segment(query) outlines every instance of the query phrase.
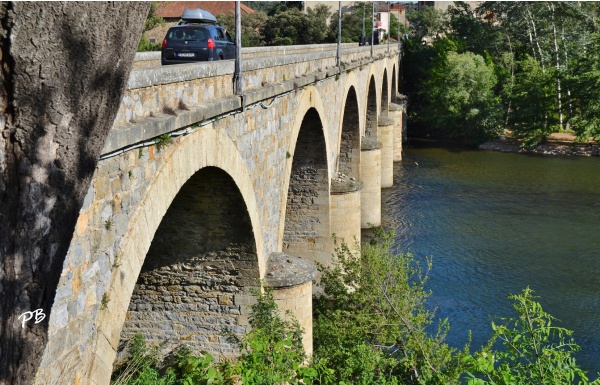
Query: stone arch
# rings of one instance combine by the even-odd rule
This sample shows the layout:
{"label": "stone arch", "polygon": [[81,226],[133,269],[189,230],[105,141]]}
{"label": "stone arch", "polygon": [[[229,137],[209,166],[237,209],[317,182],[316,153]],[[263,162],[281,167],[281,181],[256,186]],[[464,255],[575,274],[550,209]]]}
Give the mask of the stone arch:
{"label": "stone arch", "polygon": [[364,135],[373,139],[377,139],[377,129],[378,107],[377,87],[376,86],[375,75],[369,75],[367,86],[366,95],[365,121],[364,128],[365,126],[365,131]]}
{"label": "stone arch", "polygon": [[381,94],[381,103],[380,108],[381,114],[382,116],[386,116],[388,115],[389,105],[389,93],[387,69],[386,67],[383,72]]}
{"label": "stone arch", "polygon": [[86,351],[89,356],[80,358],[81,364],[90,363],[86,377],[104,383],[103,379],[109,379],[120,338],[122,328],[129,306],[131,296],[136,282],[156,231],[172,201],[189,178],[205,167],[217,167],[232,178],[246,206],[254,236],[254,241],[257,257],[258,273],[260,277],[264,276],[265,262],[258,208],[251,179],[243,159],[232,142],[225,133],[214,130],[211,124],[198,129],[195,133],[183,138],[176,144],[169,147],[171,153],[167,155],[161,168],[155,173],[139,208],[130,221],[130,229],[122,242],[118,254],[121,258],[121,262],[114,270],[106,294],[110,300],[96,318],[95,326],[96,332],[90,348]]}
{"label": "stone arch", "polygon": [[359,179],[360,175],[360,112],[357,93],[355,86],[350,86],[345,94],[342,110],[340,135],[338,141],[340,145],[338,159],[338,172],[354,178]]}
{"label": "stone arch", "polygon": [[392,67],[391,89],[391,101],[392,103],[396,101],[396,99],[398,92],[397,83],[396,70],[396,66],[395,63]]}
{"label": "stone arch", "polygon": [[247,309],[244,305],[251,296],[251,289],[258,287],[259,273],[252,225],[243,198],[232,177],[220,168],[210,166],[201,169],[183,185],[166,212],[155,234],[134,288],[121,334],[121,341],[127,341],[138,333],[144,335],[149,343],[160,344],[165,354],[184,342],[196,352],[204,350],[219,358],[237,355],[237,348],[228,342],[227,331],[242,337],[247,331]]}
{"label": "stone arch", "polygon": [[282,240],[282,248],[284,252],[314,261],[326,262],[330,259],[332,248],[329,217],[329,195],[330,175],[328,165],[328,151],[326,131],[321,114],[316,106],[312,106],[316,93],[312,90],[308,89],[303,100],[308,96],[308,103],[302,103],[297,112],[292,133],[292,144],[293,153],[286,171],[287,193],[284,209],[285,215],[283,223]]}
{"label": "stone arch", "polygon": [[[320,117],[325,116],[325,110],[322,98],[314,86],[304,88],[300,96],[291,127],[291,130],[288,136],[289,140],[288,144],[290,157],[286,165],[282,188],[283,193],[281,194],[282,198],[280,204],[280,212],[285,214],[286,210],[288,190],[292,173],[292,163],[297,147],[297,142],[300,130],[305,116],[310,108],[314,108]],[[323,134],[325,139],[325,145],[327,153],[328,175],[333,175],[335,171],[335,164],[329,161],[332,148],[330,144],[330,140],[327,134],[329,131],[326,120],[321,120]],[[283,238],[285,222],[285,217],[282,216],[279,223],[278,240],[278,249],[283,250]]]}

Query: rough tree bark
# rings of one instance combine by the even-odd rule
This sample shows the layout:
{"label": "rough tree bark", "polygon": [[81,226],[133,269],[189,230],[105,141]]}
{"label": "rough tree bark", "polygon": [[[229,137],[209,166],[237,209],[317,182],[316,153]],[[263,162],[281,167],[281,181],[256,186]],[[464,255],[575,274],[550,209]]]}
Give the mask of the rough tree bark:
{"label": "rough tree bark", "polygon": [[[112,2],[1,2],[0,7],[0,173],[0,384],[31,384],[47,341],[48,321],[63,263],[81,206],[106,137],[116,115],[150,3]],[[33,319],[23,327],[21,314],[41,308],[47,317],[37,325]]]}

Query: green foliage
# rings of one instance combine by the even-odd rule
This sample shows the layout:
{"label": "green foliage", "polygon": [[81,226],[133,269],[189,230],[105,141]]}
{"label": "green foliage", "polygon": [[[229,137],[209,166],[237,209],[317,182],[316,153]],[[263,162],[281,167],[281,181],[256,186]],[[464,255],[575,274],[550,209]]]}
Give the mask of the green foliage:
{"label": "green foliage", "polygon": [[289,383],[297,383],[300,374],[298,370],[306,358],[302,343],[302,330],[296,320],[289,313],[285,319],[280,316],[278,308],[273,298],[272,289],[265,289],[264,293],[257,293],[258,297],[257,303],[253,305],[251,315],[249,319],[252,330],[242,339],[236,341],[241,348],[243,353],[239,358],[236,368],[243,383],[247,385],[264,385]]}
{"label": "green foliage", "polygon": [[[487,346],[468,359],[472,368],[468,381],[469,385],[537,384],[544,385],[575,384],[589,384],[586,374],[576,363],[573,353],[580,349],[571,337],[572,331],[556,326],[556,319],[544,311],[534,295],[532,289],[527,288],[519,295],[511,295],[518,318],[503,318],[501,324],[492,323],[494,334]],[[493,346],[499,341],[502,345],[502,349],[494,351]],[[598,379],[592,383],[599,383]]]}
{"label": "green foliage", "polygon": [[444,12],[439,10],[434,7],[426,7],[421,11],[416,11],[411,14],[410,23],[410,28],[414,35],[420,40],[422,39],[431,40],[439,36],[446,30],[448,21],[447,16]]}
{"label": "green foliage", "polygon": [[171,136],[168,136],[170,135],[166,133],[161,135],[156,139],[156,144],[158,149],[160,150],[169,145],[173,143],[173,140]]}
{"label": "green foliage", "polygon": [[306,23],[306,16],[296,9],[294,7],[293,9],[278,13],[268,19],[264,29],[264,34],[267,45],[294,45],[303,43],[302,31],[304,30]]}
{"label": "green foliage", "polygon": [[587,48],[587,55],[577,58],[573,67],[573,73],[568,79],[567,85],[572,91],[570,102],[576,113],[572,121],[572,127],[580,139],[585,140],[591,137],[595,137],[600,140],[600,34],[594,33],[590,35],[590,43]]}
{"label": "green foliage", "polygon": [[499,98],[493,93],[496,81],[493,65],[489,65],[481,56],[468,52],[460,54],[449,50],[446,60],[438,67],[434,69],[430,78],[426,84],[428,104],[425,110],[425,121],[432,127],[444,132],[447,136],[456,137],[463,137],[466,143],[478,143],[495,136],[500,129],[501,113],[498,107]]}
{"label": "green foliage", "polygon": [[[365,36],[369,36],[373,27],[372,19],[373,21],[373,7],[371,2],[355,2],[350,11],[343,14],[342,17],[342,42],[358,42],[359,37],[363,29],[363,25],[364,23]],[[329,26],[330,29],[328,41],[331,42],[337,42],[338,30],[338,14],[337,9],[331,14]]]}
{"label": "green foliage", "polygon": [[214,365],[214,357],[207,352],[201,352],[199,356],[194,355],[189,347],[183,346],[178,349],[174,355],[168,359],[166,363],[169,367],[166,373],[168,377],[176,379],[177,383],[183,385],[199,385],[224,384],[224,378],[221,372],[220,373]]}
{"label": "green foliage", "polygon": [[269,18],[266,23],[263,31],[265,40],[267,45],[287,45],[310,44],[319,44],[324,42],[327,36],[327,32],[326,21],[329,14],[329,7],[322,5],[309,10],[306,15],[296,8],[290,8],[282,12],[277,13]]}
{"label": "green foliage", "polygon": [[137,52],[161,51],[161,43],[151,43],[146,36],[145,32],[143,32],[138,45]]}
{"label": "green foliage", "polygon": [[156,368],[159,362],[158,346],[149,347],[146,343],[145,338],[140,334],[136,334],[128,343],[126,347],[126,352],[128,355],[128,360],[115,363],[115,368],[111,380],[111,385],[144,385],[148,384],[165,385],[175,384],[173,377],[169,375],[162,378]]}
{"label": "green foliage", "polygon": [[436,333],[429,335],[426,331],[432,324],[434,314],[424,308],[424,303],[429,294],[423,288],[427,276],[410,254],[395,254],[391,252],[393,234],[377,231],[376,238],[371,244],[363,245],[362,254],[352,254],[344,243],[338,248],[331,267],[318,266],[323,274],[321,279],[324,295],[314,301],[314,360],[327,359],[330,366],[336,369],[336,381],[351,384],[418,384],[422,383],[439,384],[457,383],[461,370],[460,355],[443,342],[448,327],[445,320],[440,321]]}
{"label": "green foliage", "polygon": [[519,63],[520,67],[518,72],[515,76],[515,84],[512,93],[514,107],[510,116],[508,127],[513,130],[516,137],[522,140],[525,147],[532,147],[538,144],[557,127],[556,115],[554,110],[556,97],[552,72],[548,70],[544,71],[536,60],[530,56],[526,56],[524,60]]}
{"label": "green foliage", "polygon": [[[264,45],[264,36],[261,34],[268,18],[265,12],[255,12],[250,14],[242,14],[241,18],[242,38],[241,36],[242,47],[255,47]],[[229,12],[231,13],[218,15],[217,19],[228,31],[235,39],[235,12]]]}
{"label": "green foliage", "polygon": [[141,37],[138,45],[137,52],[156,51],[161,51],[161,43],[151,43],[148,39],[145,33],[158,25],[164,25],[165,23],[164,19],[156,15],[157,2],[153,2],[150,7]]}
{"label": "green foliage", "polygon": [[[599,91],[600,73],[598,65],[600,59],[598,31],[600,17],[600,7],[595,2],[513,2],[485,1],[474,10],[465,2],[455,2],[444,16],[429,6],[421,11],[410,11],[412,36],[405,43],[404,81],[403,90],[408,96],[410,117],[413,122],[410,129],[421,128],[430,133],[432,124],[439,125],[446,117],[430,117],[435,107],[434,100],[422,90],[422,84],[439,81],[439,53],[453,51],[460,53],[470,52],[485,58],[487,65],[493,69],[498,81],[492,90],[502,111],[504,128],[510,129],[525,147],[532,147],[543,141],[549,133],[573,129],[581,141],[600,134],[600,95]],[[481,108],[463,110],[464,119],[479,123],[471,117],[481,118]],[[460,127],[454,125],[456,129],[436,131],[450,137],[462,136]],[[475,132],[494,133],[489,124],[495,119],[483,119],[489,127],[477,128]],[[439,41],[454,41],[455,48],[439,48]],[[473,130],[472,124],[465,124],[464,136],[468,137]],[[470,85],[466,84],[460,87],[468,90]],[[447,15],[449,24],[444,21]]]}

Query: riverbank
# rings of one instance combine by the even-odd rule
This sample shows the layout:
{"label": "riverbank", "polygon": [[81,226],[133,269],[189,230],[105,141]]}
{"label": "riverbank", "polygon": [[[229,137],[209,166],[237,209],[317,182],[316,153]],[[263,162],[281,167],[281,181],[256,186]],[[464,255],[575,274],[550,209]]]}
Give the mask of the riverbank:
{"label": "riverbank", "polygon": [[530,153],[534,153],[548,155],[563,155],[586,156],[600,156],[600,144],[597,139],[582,143],[575,142],[575,135],[566,133],[552,133],[545,141],[545,142],[530,150],[521,148],[519,142],[515,139],[507,138],[486,142],[478,147],[482,149],[505,152]]}

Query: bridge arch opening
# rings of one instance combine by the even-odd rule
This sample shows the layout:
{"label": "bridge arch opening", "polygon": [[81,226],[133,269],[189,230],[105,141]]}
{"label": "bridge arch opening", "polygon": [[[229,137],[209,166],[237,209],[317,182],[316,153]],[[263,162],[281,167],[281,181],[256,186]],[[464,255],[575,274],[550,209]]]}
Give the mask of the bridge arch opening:
{"label": "bridge arch opening", "polygon": [[247,332],[248,305],[251,301],[250,289],[258,285],[259,269],[254,235],[248,210],[241,193],[232,177],[218,167],[205,167],[196,172],[182,187],[169,207],[155,234],[134,288],[121,334],[121,343],[137,333],[143,334],[149,343],[161,343],[163,352],[167,352],[184,343],[195,351],[206,350],[218,358],[238,355],[238,349],[227,342],[226,333],[231,332],[241,336]]}
{"label": "bridge arch opening", "polygon": [[388,80],[387,69],[384,72],[382,81],[381,102],[380,110],[382,116],[388,116],[389,104]]}
{"label": "bridge arch opening", "polygon": [[341,133],[340,147],[338,167],[338,172],[357,179],[360,177],[360,130],[359,111],[357,95],[356,91],[354,87],[350,87],[347,94],[343,114]]}
{"label": "bridge arch opening", "polygon": [[329,182],[326,146],[322,123],[316,108],[310,108],[305,115],[301,124],[294,152],[287,196],[283,240],[283,249],[287,253],[313,261],[327,263],[331,256],[330,244],[329,207]]}
{"label": "bridge arch opening", "polygon": [[374,76],[371,76],[368,87],[367,98],[365,131],[365,136],[377,139],[377,95],[375,81]]}
{"label": "bridge arch opening", "polygon": [[392,74],[391,93],[391,101],[394,102],[396,101],[398,91],[397,88],[396,68],[395,65],[392,70]]}

